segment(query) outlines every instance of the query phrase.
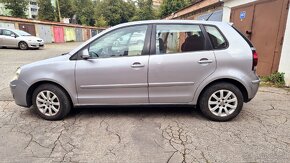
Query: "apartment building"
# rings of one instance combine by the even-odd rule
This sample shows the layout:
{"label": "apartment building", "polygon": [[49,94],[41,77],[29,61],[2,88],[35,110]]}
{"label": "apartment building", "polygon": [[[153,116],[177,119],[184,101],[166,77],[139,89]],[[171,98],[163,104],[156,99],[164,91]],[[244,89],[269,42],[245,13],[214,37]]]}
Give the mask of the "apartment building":
{"label": "apartment building", "polygon": [[[37,4],[37,0],[29,0],[29,4],[28,4],[26,12],[27,18],[34,19],[37,17],[38,13],[38,8],[39,8]],[[11,16],[9,10],[5,9],[5,5],[2,3],[0,3],[0,15],[5,16]]]}

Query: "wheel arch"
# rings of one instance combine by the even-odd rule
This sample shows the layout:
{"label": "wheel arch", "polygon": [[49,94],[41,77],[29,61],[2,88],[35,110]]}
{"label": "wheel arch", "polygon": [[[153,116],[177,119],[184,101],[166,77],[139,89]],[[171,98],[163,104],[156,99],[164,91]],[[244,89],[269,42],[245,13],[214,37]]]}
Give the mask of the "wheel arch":
{"label": "wheel arch", "polygon": [[228,78],[220,78],[222,79],[217,79],[213,81],[212,81],[202,88],[202,89],[198,95],[198,99],[197,97],[196,102],[197,105],[200,100],[200,98],[204,91],[211,86],[218,83],[223,83],[223,82],[232,84],[236,86],[237,86],[237,87],[241,92],[243,96],[244,100],[244,102],[248,102],[249,100],[248,95],[249,97],[248,92],[245,86],[239,81],[234,79]]}
{"label": "wheel arch", "polygon": [[39,81],[35,83],[29,87],[27,92],[26,95],[26,102],[28,107],[32,106],[32,97],[34,90],[38,87],[43,84],[50,84],[55,85],[63,90],[68,97],[72,105],[73,103],[72,98],[71,96],[65,88],[61,85],[55,82],[46,80],[44,81]]}

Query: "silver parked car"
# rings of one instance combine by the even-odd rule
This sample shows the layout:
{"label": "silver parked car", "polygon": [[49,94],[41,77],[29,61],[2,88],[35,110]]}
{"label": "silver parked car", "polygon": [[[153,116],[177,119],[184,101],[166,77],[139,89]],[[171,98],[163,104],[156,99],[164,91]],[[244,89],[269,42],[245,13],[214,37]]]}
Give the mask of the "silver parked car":
{"label": "silver parked car", "polygon": [[[72,107],[103,105],[128,105],[187,104],[198,106],[207,118],[212,120],[225,121],[232,119],[238,115],[242,108],[244,102],[249,102],[255,95],[258,89],[260,81],[256,74],[257,54],[252,44],[242,35],[229,24],[218,22],[179,20],[160,20],[156,21],[145,21],[122,24],[111,28],[99,34],[65,55],[29,64],[18,69],[14,79],[10,85],[16,104],[26,107],[33,106],[36,112],[43,118],[49,120],[58,120],[64,118],[70,111]],[[142,45],[131,42],[131,36],[137,37],[136,32],[140,38],[132,40],[142,40]],[[119,43],[122,36],[122,44]]]}
{"label": "silver parked car", "polygon": [[44,43],[43,39],[33,36],[30,34],[26,32],[21,30],[11,29],[0,28],[0,47],[4,47],[19,48],[23,50],[30,49],[28,48],[33,48],[37,49],[44,46]]}

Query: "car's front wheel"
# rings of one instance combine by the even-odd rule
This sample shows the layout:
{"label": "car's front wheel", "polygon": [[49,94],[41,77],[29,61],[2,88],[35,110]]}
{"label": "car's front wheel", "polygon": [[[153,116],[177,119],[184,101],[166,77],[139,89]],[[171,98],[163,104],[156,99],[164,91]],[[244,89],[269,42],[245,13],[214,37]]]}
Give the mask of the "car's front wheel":
{"label": "car's front wheel", "polygon": [[19,43],[19,48],[22,50],[27,50],[28,48],[28,44],[26,42],[22,41]]}
{"label": "car's front wheel", "polygon": [[200,108],[203,114],[208,118],[215,121],[226,121],[230,120],[234,118],[239,114],[242,109],[244,100],[241,92],[235,85],[228,83],[226,83],[222,82],[224,83],[217,83],[207,88],[202,94],[200,98],[199,105]]}
{"label": "car's front wheel", "polygon": [[69,98],[65,91],[61,88],[55,85],[51,84],[43,84],[36,88],[34,92],[32,97],[34,110],[39,116],[47,120],[60,120],[64,118],[69,112],[71,108],[71,103]]}

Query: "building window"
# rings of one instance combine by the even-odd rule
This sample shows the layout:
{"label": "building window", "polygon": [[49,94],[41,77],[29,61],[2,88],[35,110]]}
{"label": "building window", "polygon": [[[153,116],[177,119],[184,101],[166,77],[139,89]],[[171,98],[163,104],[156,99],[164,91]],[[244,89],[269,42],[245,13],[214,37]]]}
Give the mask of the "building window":
{"label": "building window", "polygon": [[33,12],[37,12],[37,9],[33,8],[31,8],[32,13]]}
{"label": "building window", "polygon": [[30,2],[30,5],[37,5],[37,2]]}

